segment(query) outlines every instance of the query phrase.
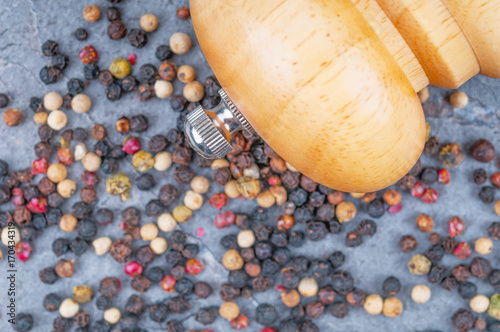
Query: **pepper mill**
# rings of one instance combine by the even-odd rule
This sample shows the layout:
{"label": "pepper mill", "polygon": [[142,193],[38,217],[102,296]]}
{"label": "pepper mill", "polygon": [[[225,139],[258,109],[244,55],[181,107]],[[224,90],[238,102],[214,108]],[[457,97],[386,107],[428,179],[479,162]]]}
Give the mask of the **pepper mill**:
{"label": "pepper mill", "polygon": [[221,104],[210,111],[201,107],[188,114],[185,130],[193,148],[208,158],[221,158],[231,150],[230,137],[237,130],[255,131],[284,159],[302,173],[325,186],[347,192],[369,192],[379,190],[393,184],[409,172],[422,153],[426,129],[423,111],[417,93],[429,84],[452,89],[456,88],[478,73],[500,79],[500,0],[190,0],[193,23],[199,42],[208,62],[223,88]]}

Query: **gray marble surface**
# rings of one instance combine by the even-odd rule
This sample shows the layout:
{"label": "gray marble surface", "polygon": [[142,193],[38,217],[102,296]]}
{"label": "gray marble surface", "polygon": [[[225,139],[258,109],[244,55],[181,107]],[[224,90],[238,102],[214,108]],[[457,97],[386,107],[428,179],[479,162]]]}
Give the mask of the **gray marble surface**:
{"label": "gray marble surface", "polygon": [[[154,55],[155,46],[166,43],[173,32],[180,31],[188,33],[193,38],[193,47],[187,55],[174,57],[175,64],[192,64],[200,81],[212,74],[197,43],[190,21],[182,22],[175,17],[176,8],[187,4],[187,0],[124,0],[118,5],[128,28],[139,27],[139,18],[146,13],[154,13],[160,20],[160,28],[149,36],[149,43],[144,49],[136,50],[125,40],[111,41],[106,34],[107,20],[104,15],[97,23],[87,23],[82,17],[83,8],[93,2],[72,0],[0,0],[0,91],[8,94],[11,99],[10,106],[21,109],[26,117],[25,123],[19,128],[10,128],[0,123],[0,159],[7,160],[13,169],[29,167],[34,156],[33,146],[38,140],[32,112],[28,108],[30,96],[41,96],[50,91],[66,92],[66,83],[70,77],[83,78],[82,65],[75,56],[85,44],[93,44],[99,51],[99,65],[105,69],[113,58],[137,52],[138,60],[133,70],[136,74],[140,65],[147,63],[159,64]],[[404,314],[392,320],[383,316],[370,316],[360,308],[353,308],[346,320],[335,319],[328,311],[316,321],[322,331],[417,331],[430,330],[453,331],[450,319],[456,309],[469,306],[455,291],[450,292],[431,284],[432,298],[427,304],[417,305],[410,298],[411,288],[418,283],[427,283],[426,278],[411,275],[405,265],[412,254],[403,254],[398,247],[400,236],[413,233],[420,242],[417,251],[423,253],[430,245],[425,234],[418,231],[414,224],[415,217],[422,211],[434,217],[436,231],[445,236],[449,217],[459,215],[466,221],[467,229],[461,240],[472,241],[486,235],[489,224],[498,219],[492,207],[480,202],[477,196],[479,189],[471,180],[472,170],[482,166],[489,172],[497,171],[495,163],[483,165],[467,157],[459,168],[450,170],[452,181],[448,186],[436,185],[440,195],[439,204],[428,206],[406,194],[403,198],[404,209],[397,215],[385,215],[377,221],[379,232],[357,249],[344,248],[345,233],[355,228],[358,222],[367,217],[364,207],[357,201],[359,212],[355,220],[345,225],[342,235],[328,235],[320,244],[308,242],[292,254],[319,258],[341,249],[347,256],[345,267],[354,276],[357,286],[369,293],[380,293],[382,281],[391,274],[401,279],[403,287],[398,296],[404,304]],[[52,321],[58,314],[46,312],[42,307],[42,299],[48,292],[56,292],[62,297],[71,297],[73,286],[87,284],[97,293],[99,279],[108,276],[119,276],[125,288],[112,302],[122,310],[125,301],[133,292],[129,286],[131,279],[122,272],[123,267],[109,256],[97,257],[91,248],[81,257],[65,254],[66,259],[75,258],[76,273],[72,278],[60,280],[53,285],[45,285],[38,279],[38,270],[54,265],[58,260],[51,251],[51,241],[62,236],[73,238],[74,234],[65,234],[57,227],[51,227],[36,240],[32,257],[26,264],[17,263],[17,311],[34,314],[34,332],[52,331]],[[446,100],[450,92],[436,88],[431,88],[431,99],[425,105],[432,132],[444,142],[458,141],[466,151],[477,138],[487,138],[499,146],[500,99],[500,81],[477,76],[460,88],[470,96],[470,106],[461,110],[453,110]],[[107,123],[110,139],[118,144],[123,139],[111,128],[121,115],[146,114],[151,122],[143,142],[153,135],[166,132],[174,126],[177,115],[171,111],[168,100],[155,99],[144,104],[130,94],[113,103],[105,99],[103,86],[94,81],[85,90],[92,100],[93,108],[84,116],[68,111],[68,126],[90,128],[95,123]],[[194,314],[198,308],[221,304],[219,297],[220,284],[226,281],[227,273],[219,262],[224,252],[219,243],[221,236],[238,231],[234,228],[219,231],[212,225],[217,211],[209,206],[205,206],[180,228],[190,235],[190,241],[201,245],[201,258],[205,266],[204,272],[195,278],[216,284],[215,294],[202,301],[191,298]],[[115,223],[99,230],[99,234],[118,239],[123,233],[117,227],[123,207],[133,206],[143,209],[148,201],[155,197],[161,185],[174,182],[171,169],[163,173],[153,172],[158,184],[150,193],[132,189],[132,198],[124,204],[105,193],[104,174],[97,186],[100,196],[97,207],[107,207],[115,212]],[[50,61],[41,54],[40,46],[47,38],[59,42],[61,52],[70,55],[70,64],[57,84],[46,86],[39,80],[38,72]],[[253,319],[257,303],[276,303],[281,318],[287,317],[290,311],[281,304],[279,292],[273,290],[262,294],[255,294],[254,299],[238,298],[242,313],[250,317],[249,331],[260,331],[261,326]],[[7,266],[5,257],[0,265],[0,331],[12,331],[6,317],[7,286],[5,279]],[[167,299],[173,295],[168,295],[156,284],[143,297],[150,303]],[[245,213],[256,207],[255,202],[234,200],[225,209]],[[204,327],[194,320],[193,314],[178,316],[170,314],[168,319],[182,319],[186,327],[200,330]],[[149,320],[147,312],[141,320],[141,326],[149,331],[165,331],[166,323],[158,324]],[[91,35],[86,43],[77,41],[71,34],[77,27],[85,27]],[[93,301],[81,307],[91,314],[93,321],[102,319],[102,312],[96,310]],[[481,293],[491,295],[495,290],[484,281],[475,280]],[[215,331],[230,331],[230,325],[219,317],[213,325]],[[494,252],[488,257],[498,269],[500,243],[496,242]],[[128,162],[119,166],[134,180],[138,175]],[[77,162],[70,170],[70,176],[78,180],[83,167]],[[450,267],[460,263],[456,257],[446,256],[443,263]],[[424,165],[440,167],[439,160],[423,157]],[[269,224],[273,224],[279,209],[270,210]],[[204,227],[206,234],[202,239],[196,236],[197,227]],[[70,211],[75,197],[63,206],[65,213]],[[97,0],[104,12],[109,3],[104,0]],[[159,256],[152,265],[162,265],[165,259]],[[222,190],[214,184],[208,194]],[[182,85],[176,81],[175,91],[181,93]],[[208,169],[199,172],[211,177],[213,172]],[[143,215],[142,223],[156,221]],[[1,247],[4,257],[7,248]]]}

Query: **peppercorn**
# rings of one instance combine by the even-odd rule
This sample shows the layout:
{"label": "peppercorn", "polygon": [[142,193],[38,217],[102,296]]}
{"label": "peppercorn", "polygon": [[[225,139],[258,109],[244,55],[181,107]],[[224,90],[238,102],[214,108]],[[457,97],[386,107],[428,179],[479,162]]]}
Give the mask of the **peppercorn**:
{"label": "peppercorn", "polygon": [[495,188],[491,186],[483,186],[479,192],[479,194],[478,195],[481,201],[486,204],[491,204],[495,200],[495,196],[496,192]]}
{"label": "peppercorn", "polygon": [[447,167],[451,167],[453,168],[457,167],[462,162],[465,157],[463,153],[462,147],[456,143],[450,143],[450,144],[442,146],[439,153],[439,158],[441,162]]}
{"label": "peppercorn", "polygon": [[5,111],[3,115],[3,119],[6,125],[10,127],[16,126],[20,125],[23,121],[24,119],[23,114],[20,110],[11,108]]}
{"label": "peppercorn", "polygon": [[385,207],[383,201],[380,199],[375,199],[367,205],[367,212],[370,217],[375,218],[380,218],[385,212]]}
{"label": "peppercorn", "polygon": [[419,275],[423,275],[428,274],[431,268],[431,261],[426,257],[422,255],[418,254],[412,257],[408,263],[408,268],[412,274]]}
{"label": "peppercorn", "polygon": [[458,244],[455,238],[453,238],[449,236],[448,236],[444,238],[443,241],[442,245],[445,250],[446,253],[451,254],[453,253],[456,248]]}
{"label": "peppercorn", "polygon": [[495,156],[495,149],[492,143],[487,140],[483,139],[480,139],[473,144],[471,148],[471,153],[474,159],[475,159],[480,162],[487,163],[493,160]]}
{"label": "peppercorn", "polygon": [[180,166],[176,168],[175,168],[173,176],[176,181],[180,184],[185,185],[189,184],[194,177],[195,175],[194,171],[188,166]]}
{"label": "peppercorn", "polygon": [[360,231],[354,230],[356,231],[352,231],[346,234],[346,238],[345,243],[346,247],[350,247],[352,248],[360,246],[362,243],[362,235],[358,232]]}
{"label": "peppercorn", "polygon": [[56,274],[60,277],[63,278],[67,278],[71,277],[74,273],[75,271],[73,261],[69,261],[64,259],[60,259],[56,265],[55,270]]}
{"label": "peppercorn", "polygon": [[131,45],[139,49],[143,47],[147,44],[148,40],[147,34],[142,31],[138,29],[131,29],[128,35],[128,39]]}
{"label": "peppercorn", "polygon": [[87,80],[92,80],[97,79],[100,72],[100,70],[99,66],[95,63],[90,63],[88,64],[84,64],[84,68],[83,72],[84,74],[84,78]]}
{"label": "peppercorn", "polygon": [[85,41],[88,37],[88,31],[83,28],[77,28],[74,32],[73,34],[77,40],[81,41]]}
{"label": "peppercorn", "polygon": [[488,231],[488,232],[491,238],[492,238],[495,240],[499,240],[500,238],[500,222],[494,222],[489,226]]}
{"label": "peppercorn", "polygon": [[43,66],[39,74],[39,76],[42,82],[47,85],[55,83],[58,81],[61,75],[61,69],[55,66]]}
{"label": "peppercorn", "polygon": [[418,244],[417,240],[411,235],[405,235],[400,239],[399,244],[400,247],[403,252],[407,253],[412,251],[415,250]]}
{"label": "peppercorn", "polygon": [[172,51],[176,54],[183,54],[187,52],[191,47],[192,43],[190,37],[186,34],[184,33],[178,32],[176,33],[175,33],[171,36],[169,44]]}
{"label": "peppercorn", "polygon": [[79,326],[80,327],[84,327],[90,324],[90,318],[87,312],[86,311],[82,311],[78,313],[74,318],[75,325]]}
{"label": "peppercorn", "polygon": [[472,329],[473,328],[475,319],[473,315],[469,310],[465,309],[458,309],[451,318],[454,328],[461,332],[466,332]]}
{"label": "peppercorn", "polygon": [[69,248],[76,256],[80,256],[84,253],[85,253],[88,247],[88,243],[84,240],[81,238],[78,237],[76,238],[70,242],[69,247]]}
{"label": "peppercorn", "polygon": [[390,317],[391,318],[399,316],[402,312],[403,310],[403,306],[402,302],[398,299],[394,297],[390,297],[386,299],[385,300],[383,304],[383,313],[386,317]]}
{"label": "peppercorn", "polygon": [[446,277],[441,280],[440,285],[442,288],[448,291],[450,291],[456,288],[457,284],[457,280],[452,276],[448,276],[450,277]]}
{"label": "peppercorn", "polygon": [[476,295],[471,299],[469,303],[470,307],[474,312],[479,313],[483,313],[487,311],[490,304],[490,302],[489,298],[483,295]]}
{"label": "peppercorn", "polygon": [[444,256],[445,252],[444,248],[440,245],[433,245],[425,252],[425,256],[429,258],[433,263],[439,262],[442,258]]}
{"label": "peppercorn", "polygon": [[22,313],[18,313],[14,320],[14,322],[15,322],[13,326],[14,330],[18,332],[26,332],[31,330],[33,326],[33,318],[31,314]]}
{"label": "peppercorn", "polygon": [[477,289],[476,285],[470,282],[463,282],[465,283],[461,283],[458,288],[458,292],[461,297],[465,299],[470,299],[474,297],[477,293]]}
{"label": "peppercorn", "polygon": [[479,257],[475,257],[472,261],[470,265],[470,270],[473,276],[483,279],[487,277],[490,274],[491,270],[491,264],[487,259]]}

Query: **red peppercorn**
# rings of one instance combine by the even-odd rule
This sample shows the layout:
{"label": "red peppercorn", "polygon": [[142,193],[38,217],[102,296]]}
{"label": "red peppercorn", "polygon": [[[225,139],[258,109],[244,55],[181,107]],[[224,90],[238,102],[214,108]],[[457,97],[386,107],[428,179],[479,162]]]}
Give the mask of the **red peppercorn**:
{"label": "red peppercorn", "polygon": [[161,286],[163,290],[169,293],[173,293],[175,290],[176,279],[173,277],[168,275],[164,277],[161,282]]}
{"label": "red peppercorn", "polygon": [[94,172],[84,171],[81,176],[82,180],[83,183],[88,186],[93,186],[97,184],[99,180],[97,173]]}
{"label": "red peppercorn", "polygon": [[125,265],[124,268],[124,272],[128,275],[132,277],[135,277],[141,274],[142,274],[143,268],[140,264],[135,261],[131,261]]}
{"label": "red peppercorn", "polygon": [[241,330],[245,329],[248,325],[248,318],[245,316],[240,314],[240,315],[231,321],[231,327],[236,330]]}
{"label": "red peppercorn", "polygon": [[456,217],[451,218],[448,223],[448,232],[451,238],[459,235],[462,234],[465,229],[465,224],[463,220],[459,217],[454,216]]}
{"label": "red peppercorn", "polygon": [[16,206],[19,206],[24,204],[24,196],[23,192],[21,188],[13,188],[11,192],[11,203]]}
{"label": "red peppercorn", "polygon": [[420,198],[423,194],[425,190],[425,186],[423,182],[418,181],[415,184],[412,188],[411,190],[411,194],[413,197]]}
{"label": "red peppercorn", "polygon": [[272,327],[266,327],[260,330],[262,331],[259,332],[279,332],[278,330]]}
{"label": "red peppercorn", "polygon": [[223,212],[219,212],[215,218],[214,223],[216,228],[221,229],[227,228],[231,226],[235,223],[236,218],[234,213],[230,211],[227,211]]}
{"label": "red peppercorn", "polygon": [[450,183],[450,175],[448,170],[446,169],[440,169],[438,172],[438,182],[446,185]]}
{"label": "red peppercorn", "polygon": [[32,168],[31,171],[32,175],[41,174],[46,174],[49,166],[49,164],[45,158],[41,158],[41,159],[34,160],[32,164]]}
{"label": "red peppercorn", "polygon": [[32,251],[32,248],[28,242],[20,242],[16,244],[15,249],[15,253],[17,257],[20,261],[25,262],[29,259]]}
{"label": "red peppercorn", "polygon": [[435,189],[431,188],[426,188],[423,193],[421,197],[420,196],[421,201],[427,204],[433,204],[437,201],[439,197],[438,193]]}
{"label": "red peppercorn", "polygon": [[277,217],[277,225],[278,229],[282,231],[286,231],[292,228],[294,224],[294,218],[293,216],[285,215],[281,215]]}
{"label": "red peppercorn", "polygon": [[402,203],[398,203],[398,204],[390,206],[389,205],[388,211],[389,213],[394,214],[399,213],[402,209]]}
{"label": "red peppercorn", "polygon": [[195,258],[188,260],[186,263],[186,271],[187,273],[192,275],[196,275],[202,272],[203,271],[203,267],[202,264],[196,259]]}
{"label": "red peppercorn", "polygon": [[468,258],[471,254],[471,248],[468,243],[464,242],[460,242],[456,248],[455,247],[454,253],[459,259],[463,260]]}
{"label": "red peppercorn", "polygon": [[137,56],[137,55],[133,53],[129,53],[128,56],[128,61],[131,65],[135,65],[136,64]]}
{"label": "red peppercorn", "polygon": [[220,192],[222,193],[217,193],[211,196],[208,201],[209,205],[219,210],[226,206],[228,204],[229,200],[229,199],[225,193],[224,193]]}
{"label": "red peppercorn", "polygon": [[44,197],[39,197],[37,198],[33,198],[27,206],[26,206],[28,210],[29,210],[33,213],[37,214],[39,213],[43,213],[47,212],[48,206],[48,202],[46,198]]}
{"label": "red peppercorn", "polygon": [[91,45],[87,45],[80,51],[79,56],[81,62],[85,64],[95,63],[97,61],[98,57],[98,53],[95,48]]}
{"label": "red peppercorn", "polygon": [[122,150],[128,154],[133,155],[139,151],[141,150],[141,144],[138,138],[133,136],[130,136],[124,140],[123,146]]}

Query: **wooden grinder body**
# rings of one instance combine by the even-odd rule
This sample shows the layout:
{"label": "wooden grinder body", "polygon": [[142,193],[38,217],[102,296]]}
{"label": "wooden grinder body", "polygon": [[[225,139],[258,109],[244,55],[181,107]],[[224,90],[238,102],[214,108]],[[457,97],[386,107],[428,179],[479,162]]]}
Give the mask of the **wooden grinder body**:
{"label": "wooden grinder body", "polygon": [[[425,142],[425,121],[421,104],[416,93],[429,83],[454,88],[479,72],[496,78],[500,72],[500,23],[471,25],[471,15],[486,15],[491,19],[491,9],[500,14],[500,7],[487,0],[329,0],[191,0],[191,9],[195,31],[206,58],[225,91],[262,138],[282,157],[306,176],[328,187],[349,192],[368,192],[378,190],[395,183],[409,171],[419,158]],[[438,8],[447,11],[438,18],[446,22],[428,24],[437,13],[427,13]],[[489,13],[471,10],[479,1],[491,6]],[[483,47],[484,39],[496,37],[496,46]],[[470,45],[464,30],[471,36],[483,36]],[[476,29],[490,31],[487,36]],[[428,26],[439,30],[437,36]],[[449,12],[445,4],[454,9]],[[452,15],[460,15],[456,21]]]}

